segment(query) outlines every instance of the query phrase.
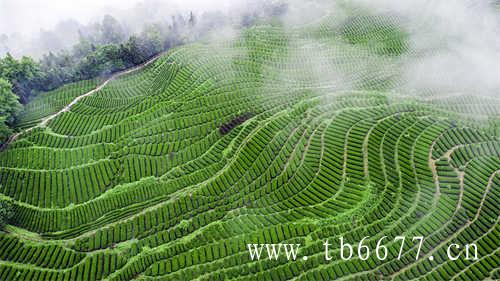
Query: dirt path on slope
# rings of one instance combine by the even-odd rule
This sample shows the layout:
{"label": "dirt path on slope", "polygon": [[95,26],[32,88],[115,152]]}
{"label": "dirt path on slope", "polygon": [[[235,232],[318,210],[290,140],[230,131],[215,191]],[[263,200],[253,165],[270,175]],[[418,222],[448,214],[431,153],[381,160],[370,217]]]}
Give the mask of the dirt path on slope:
{"label": "dirt path on slope", "polygon": [[0,147],[0,151],[3,151],[10,144],[19,138],[23,134],[27,133],[36,128],[44,127],[52,120],[61,114],[70,110],[72,106],[76,104],[80,100],[85,97],[89,96],[100,90],[104,87],[111,81],[121,76],[141,69],[152,63],[157,59],[165,53],[161,53],[146,61],[146,62],[128,69],[123,70],[115,73],[95,88],[75,98],[67,105],[57,112],[41,119],[41,121],[36,125],[16,133],[10,136],[6,142]]}

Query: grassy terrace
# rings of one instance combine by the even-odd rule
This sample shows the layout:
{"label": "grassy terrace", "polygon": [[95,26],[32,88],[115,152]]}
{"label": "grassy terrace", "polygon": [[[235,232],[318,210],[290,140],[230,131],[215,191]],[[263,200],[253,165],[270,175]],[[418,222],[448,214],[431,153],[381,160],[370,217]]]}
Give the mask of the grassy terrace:
{"label": "grassy terrace", "polygon": [[[328,17],[311,26],[286,30],[278,26],[253,27],[231,41],[192,44],[171,51],[146,67],[113,80],[43,126],[25,133],[0,154],[0,193],[15,200],[15,223],[0,233],[0,280],[355,280],[500,280],[499,262],[500,140],[493,130],[468,119],[486,107],[489,114],[498,116],[499,99],[463,96],[449,103],[442,99],[396,99],[384,89],[397,82],[396,73],[375,66],[379,61],[390,62],[403,55],[412,55],[405,36],[391,17],[353,17],[339,23]],[[322,240],[336,241],[340,235],[353,242],[370,235],[366,243],[373,250],[377,240],[384,236],[426,236],[419,261],[414,259],[416,247],[408,247],[399,261],[396,251],[390,251],[387,260],[343,260],[324,261]],[[20,128],[30,127],[97,85],[97,81],[84,81],[44,94],[29,104],[21,120]],[[250,261],[245,243],[302,243],[301,253],[309,255],[309,260]],[[480,259],[450,261],[446,256],[446,246],[451,243],[476,243],[480,249]],[[354,78],[346,89],[334,74],[339,71]],[[221,124],[233,124],[227,132],[221,133]],[[335,243],[330,254],[339,255]]]}
{"label": "grassy terrace", "polygon": [[60,110],[78,96],[83,94],[91,90],[96,87],[98,83],[98,79],[88,80],[67,84],[53,91],[41,93],[28,103],[19,116],[18,127],[21,129],[32,127],[38,123],[44,118]]}

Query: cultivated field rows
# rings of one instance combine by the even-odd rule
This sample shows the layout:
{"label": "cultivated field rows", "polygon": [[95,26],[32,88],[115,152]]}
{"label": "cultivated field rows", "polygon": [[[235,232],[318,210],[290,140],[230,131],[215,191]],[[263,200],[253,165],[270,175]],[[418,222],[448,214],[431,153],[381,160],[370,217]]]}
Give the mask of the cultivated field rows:
{"label": "cultivated field rows", "polygon": [[[141,69],[121,76],[81,99],[46,123],[22,135],[0,154],[0,194],[14,200],[15,212],[14,224],[0,234],[0,280],[413,280],[489,280],[500,279],[498,241],[499,233],[500,139],[488,129],[467,119],[485,105],[490,116],[498,113],[499,101],[492,98],[462,97],[453,104],[432,98],[394,100],[385,90],[394,74],[381,67],[380,72],[359,72],[358,63],[364,60],[392,60],[407,50],[392,26],[380,25],[373,38],[381,43],[372,48],[356,29],[367,25],[360,18],[340,27],[326,20],[288,33],[277,27],[264,26],[248,29],[237,39],[227,42],[198,43],[175,49]],[[358,241],[367,235],[366,244],[373,248],[382,236],[426,236],[419,259],[415,260],[416,246],[409,243],[399,260],[396,244],[388,238],[389,257],[382,261],[375,258],[324,261],[323,240],[336,241],[341,236],[350,241]],[[86,81],[44,95],[29,108],[20,126],[24,128],[61,109],[78,95],[73,88],[85,93],[97,85],[95,81]],[[308,255],[308,260],[249,260],[246,243],[286,243],[301,243],[301,255]],[[450,261],[446,256],[446,245],[476,243],[480,251],[479,259]],[[332,75],[339,69],[356,75],[347,88]],[[227,132],[220,127],[243,115],[251,117]],[[314,52],[320,41],[325,60],[318,67]],[[51,96],[61,96],[56,105],[45,106]],[[339,250],[334,243],[330,254],[338,256]]]}

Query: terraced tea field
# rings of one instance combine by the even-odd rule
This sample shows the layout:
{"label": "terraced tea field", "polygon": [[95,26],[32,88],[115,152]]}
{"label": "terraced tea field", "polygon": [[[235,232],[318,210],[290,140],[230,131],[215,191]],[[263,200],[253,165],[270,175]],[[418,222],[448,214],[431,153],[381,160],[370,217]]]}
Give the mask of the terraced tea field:
{"label": "terraced tea field", "polygon": [[[248,29],[234,39],[215,42],[202,42],[173,49],[143,68],[121,75],[90,95],[84,97],[43,125],[24,133],[0,153],[0,194],[13,200],[15,217],[0,235],[0,280],[388,280],[500,280],[499,260],[500,144],[497,127],[500,98],[463,95],[446,103],[447,96],[401,97],[386,90],[392,85],[399,85],[397,63],[401,56],[415,56],[392,19],[350,17],[337,22],[328,18],[290,31],[278,26],[261,26]],[[43,95],[28,106],[19,127],[30,128],[98,85],[96,81],[85,81]],[[354,243],[369,235],[364,244],[375,250],[377,241],[387,235],[388,259],[380,260],[373,255],[363,261],[356,255],[350,260],[324,260],[323,240],[336,241],[341,237]],[[307,255],[308,259],[250,260],[246,243],[301,243],[300,257]],[[448,244],[476,243],[479,259],[465,259],[451,260],[445,255]],[[425,236],[419,259],[415,260],[417,246],[408,242],[400,258],[394,236]],[[490,117],[488,124],[470,118],[479,112]],[[340,248],[333,241],[329,254],[338,256]]]}
{"label": "terraced tea field", "polygon": [[97,81],[91,80],[87,80],[69,84],[50,92],[41,93],[41,94],[37,96],[24,108],[19,117],[18,126],[20,128],[29,128],[35,126],[44,118],[62,109],[74,99],[79,96],[93,89],[97,86]]}

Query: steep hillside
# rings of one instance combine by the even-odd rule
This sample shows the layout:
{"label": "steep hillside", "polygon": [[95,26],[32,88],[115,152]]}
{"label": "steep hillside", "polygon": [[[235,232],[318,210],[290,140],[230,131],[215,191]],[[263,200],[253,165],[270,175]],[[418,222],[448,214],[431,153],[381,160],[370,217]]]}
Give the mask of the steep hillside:
{"label": "steep hillside", "polygon": [[[0,194],[13,200],[15,217],[0,235],[0,280],[386,280],[499,280],[499,256],[500,142],[496,127],[500,100],[493,97],[463,96],[454,103],[443,102],[448,96],[401,96],[387,89],[405,88],[398,76],[399,61],[405,56],[414,56],[397,18],[386,15],[331,20],[328,16],[312,25],[291,29],[278,26],[254,27],[229,40],[203,42],[177,48],[141,69],[119,77],[91,95],[85,97],[46,124],[23,134],[0,153]],[[61,93],[78,86],[82,95],[96,85],[85,82],[45,95],[28,107],[21,127],[29,127],[78,95]],[[365,261],[356,255],[350,260],[324,260],[323,241],[332,241],[331,256],[339,256],[338,240],[340,236],[354,245],[366,236],[365,243],[373,250],[384,235],[389,257],[381,261],[373,254]],[[251,261],[246,243],[286,243],[301,243],[300,258],[291,262],[286,259]],[[445,252],[450,243],[477,243],[479,259],[450,261]],[[408,243],[398,259],[399,242],[393,240],[397,235],[426,237],[416,261],[417,243]],[[472,119],[478,110],[473,104],[488,109],[489,124]]]}
{"label": "steep hillside", "polygon": [[41,93],[34,99],[30,101],[20,114],[18,118],[18,127],[22,129],[31,127],[37,124],[44,118],[60,110],[78,96],[83,94],[95,88],[97,84],[97,80],[86,80],[69,84],[66,85],[53,91]]}

